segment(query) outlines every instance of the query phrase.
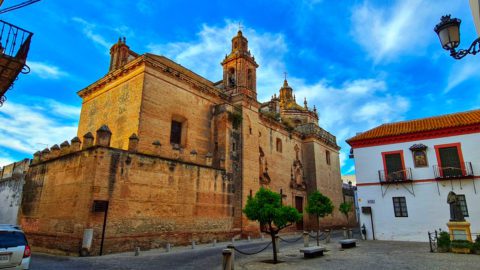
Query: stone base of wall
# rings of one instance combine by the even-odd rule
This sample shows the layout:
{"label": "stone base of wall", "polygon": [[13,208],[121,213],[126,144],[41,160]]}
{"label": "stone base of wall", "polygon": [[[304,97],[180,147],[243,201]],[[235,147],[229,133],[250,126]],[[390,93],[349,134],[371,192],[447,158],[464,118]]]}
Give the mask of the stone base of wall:
{"label": "stone base of wall", "polygon": [[[107,236],[104,241],[103,254],[133,251],[137,246],[142,250],[165,248],[168,242],[173,246],[185,246],[190,245],[192,240],[195,240],[196,244],[212,243],[215,238],[218,241],[228,241],[240,235],[240,230],[235,230],[228,232],[182,232],[155,234],[146,234],[119,236]],[[27,238],[32,249],[37,252],[42,252],[52,254],[71,256],[79,256],[80,250],[82,245],[82,241],[81,237],[69,235],[52,235],[32,233],[27,233]],[[101,236],[96,236],[93,240],[90,252],[90,256],[98,256],[100,253]]]}

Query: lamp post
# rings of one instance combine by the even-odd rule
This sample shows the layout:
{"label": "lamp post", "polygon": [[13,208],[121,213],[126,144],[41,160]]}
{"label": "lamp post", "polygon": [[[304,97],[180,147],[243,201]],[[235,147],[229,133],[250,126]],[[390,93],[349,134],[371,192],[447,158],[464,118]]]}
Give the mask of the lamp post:
{"label": "lamp post", "polygon": [[451,18],[451,15],[446,15],[441,17],[441,21],[435,26],[434,30],[439,37],[441,45],[444,49],[450,51],[450,55],[455,59],[459,60],[469,54],[473,54],[474,55],[480,51],[479,42],[480,42],[480,38],[475,39],[467,50],[463,49],[457,51],[456,49],[460,43],[460,26],[461,20],[456,18]]}

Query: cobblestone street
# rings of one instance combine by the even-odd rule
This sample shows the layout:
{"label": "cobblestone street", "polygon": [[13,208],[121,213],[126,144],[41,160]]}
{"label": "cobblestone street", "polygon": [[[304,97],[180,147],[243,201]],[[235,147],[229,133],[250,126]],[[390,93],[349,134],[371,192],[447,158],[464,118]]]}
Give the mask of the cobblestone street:
{"label": "cobblestone street", "polygon": [[[257,255],[247,256],[236,253],[235,269],[297,269],[301,270],[314,269],[350,269],[443,269],[448,270],[477,269],[480,262],[480,256],[446,253],[430,253],[428,243],[383,241],[359,241],[357,248],[342,250],[337,241],[341,238],[335,237],[330,243],[325,245],[328,251],[324,256],[312,259],[304,259],[299,250],[303,245],[302,239],[292,244],[282,242],[278,259],[284,262],[275,265],[261,262],[272,259],[272,252],[271,247]],[[188,247],[175,247],[169,254],[162,250],[154,250],[141,252],[140,256],[136,257],[133,252],[96,257],[78,258],[34,254],[31,270],[56,269],[119,269],[123,270],[132,269],[221,269],[221,250],[230,243],[218,243],[215,248],[210,245],[197,245],[196,250]],[[243,251],[253,252],[265,246],[268,242],[260,239],[249,242],[244,240],[235,242],[235,246]],[[291,240],[298,239],[298,235],[284,238]]]}

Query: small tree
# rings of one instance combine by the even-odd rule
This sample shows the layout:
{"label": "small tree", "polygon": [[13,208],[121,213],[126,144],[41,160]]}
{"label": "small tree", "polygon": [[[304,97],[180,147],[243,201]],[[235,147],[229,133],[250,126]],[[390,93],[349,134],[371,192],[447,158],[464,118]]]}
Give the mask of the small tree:
{"label": "small tree", "polygon": [[308,203],[306,209],[307,213],[311,214],[315,214],[317,219],[317,232],[316,236],[317,240],[317,247],[319,244],[319,219],[328,215],[332,213],[334,208],[332,201],[326,196],[325,196],[318,191],[315,191],[309,195],[308,198]]}
{"label": "small tree", "polygon": [[296,209],[290,206],[283,206],[281,203],[281,198],[280,194],[273,192],[262,187],[255,195],[254,197],[249,196],[245,207],[243,210],[249,220],[258,221],[262,232],[270,234],[272,240],[273,250],[273,259],[274,263],[278,263],[277,258],[275,237],[279,231],[287,227],[300,220],[303,216]]}
{"label": "small tree", "polygon": [[349,216],[348,215],[349,213],[352,209],[352,203],[350,202],[344,202],[339,205],[339,211],[345,215],[347,220],[347,225],[348,223]]}

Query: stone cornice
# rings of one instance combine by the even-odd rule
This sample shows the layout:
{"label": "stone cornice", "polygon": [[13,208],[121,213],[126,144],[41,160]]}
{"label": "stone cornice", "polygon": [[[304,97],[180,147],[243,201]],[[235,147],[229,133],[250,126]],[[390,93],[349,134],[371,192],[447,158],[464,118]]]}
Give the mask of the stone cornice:
{"label": "stone cornice", "polygon": [[221,98],[225,100],[227,99],[227,95],[221,92],[221,90],[216,88],[212,85],[209,85],[193,77],[199,76],[195,74],[195,76],[191,76],[191,74],[186,73],[194,73],[187,69],[180,66],[169,65],[166,61],[160,61],[152,57],[147,54],[145,60],[147,66],[152,67],[161,72],[169,77],[174,79],[188,84],[194,88],[206,94]]}
{"label": "stone cornice", "polygon": [[98,89],[103,87],[107,84],[129,73],[133,70],[140,66],[144,63],[145,59],[144,54],[128,63],[122,67],[110,72],[103,77],[92,84],[81,90],[76,93],[82,98],[85,98],[94,92]]}

